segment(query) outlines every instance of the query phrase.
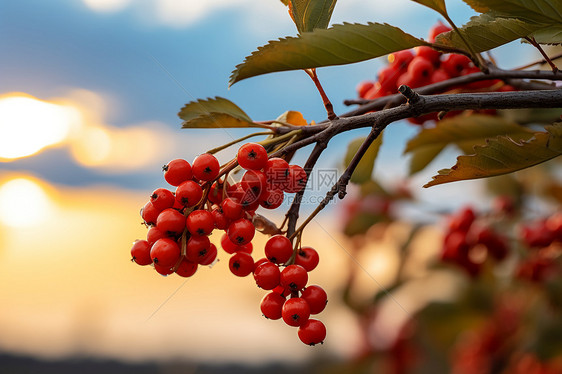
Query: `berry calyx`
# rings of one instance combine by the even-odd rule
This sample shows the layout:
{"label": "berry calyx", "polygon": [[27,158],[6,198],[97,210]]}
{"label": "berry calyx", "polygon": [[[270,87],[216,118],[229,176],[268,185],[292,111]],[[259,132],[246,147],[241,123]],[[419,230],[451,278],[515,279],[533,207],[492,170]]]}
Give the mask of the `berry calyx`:
{"label": "berry calyx", "polygon": [[174,205],[175,198],[172,192],[164,188],[159,188],[154,190],[150,197],[150,201],[156,210],[161,211],[165,209],[170,208]]}
{"label": "berry calyx", "polygon": [[314,270],[317,266],[319,262],[319,257],[318,253],[314,248],[305,246],[299,249],[295,258],[295,264],[302,266],[307,272]]}
{"label": "berry calyx", "polygon": [[186,225],[189,232],[193,235],[208,235],[212,232],[215,227],[215,221],[212,213],[206,210],[195,210],[189,214],[187,218]]}

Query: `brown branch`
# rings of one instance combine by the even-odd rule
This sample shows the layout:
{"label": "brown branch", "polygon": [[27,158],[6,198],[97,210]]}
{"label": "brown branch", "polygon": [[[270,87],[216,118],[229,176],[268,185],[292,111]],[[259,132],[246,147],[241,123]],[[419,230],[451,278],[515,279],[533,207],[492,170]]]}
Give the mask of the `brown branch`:
{"label": "brown branch", "polygon": [[[556,73],[549,71],[538,70],[528,71],[509,71],[500,69],[490,66],[490,73],[486,74],[482,72],[475,73],[453,78],[448,80],[432,84],[422,87],[416,88],[416,92],[426,95],[445,91],[458,86],[478,81],[494,79],[509,80],[507,79],[562,80],[562,75],[560,72]],[[341,117],[350,117],[367,113],[374,110],[379,110],[387,106],[396,106],[405,102],[404,97],[399,94],[395,94],[373,100],[347,100],[343,103],[347,105],[360,104],[361,106],[353,110],[341,115]],[[548,89],[548,87],[557,88],[546,84],[541,89]]]}
{"label": "brown branch", "polygon": [[536,48],[541,54],[546,62],[550,65],[551,69],[554,73],[558,72],[558,68],[553,62],[540,45],[541,44],[537,43],[534,37],[525,37],[524,39],[526,40]]}

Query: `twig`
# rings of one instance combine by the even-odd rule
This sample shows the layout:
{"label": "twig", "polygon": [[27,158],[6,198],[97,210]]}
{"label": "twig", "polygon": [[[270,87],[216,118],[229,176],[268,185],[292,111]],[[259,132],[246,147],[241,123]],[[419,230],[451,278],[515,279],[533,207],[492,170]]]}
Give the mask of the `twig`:
{"label": "twig", "polygon": [[329,120],[337,119],[338,117],[334,112],[332,103],[327,96],[319,80],[315,69],[305,69],[305,71],[311,78],[315,84],[322,98],[327,114]]}
{"label": "twig", "polygon": [[539,43],[538,44],[534,38],[535,37],[525,37],[524,39],[526,40],[531,44],[540,52],[544,59],[550,66],[552,70],[555,73],[559,71],[558,67],[554,64],[550,58],[545,52]]}

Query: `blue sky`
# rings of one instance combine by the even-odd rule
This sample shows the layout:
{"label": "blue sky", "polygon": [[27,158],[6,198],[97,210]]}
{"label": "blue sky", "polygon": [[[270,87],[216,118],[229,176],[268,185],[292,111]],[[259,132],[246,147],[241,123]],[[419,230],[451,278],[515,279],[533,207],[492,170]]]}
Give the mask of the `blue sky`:
{"label": "blue sky", "polygon": [[[163,136],[177,140],[176,148],[182,151],[172,157],[192,158],[202,151],[200,138],[206,139],[206,149],[219,145],[215,141],[229,139],[246,132],[229,130],[227,134],[220,131],[194,130],[189,133],[179,129],[180,122],[176,114],[183,104],[194,99],[218,95],[232,100],[256,120],[273,119],[286,110],[300,110],[308,121],[325,119],[325,113],[319,97],[312,83],[302,72],[286,72],[256,77],[240,82],[228,90],[227,83],[231,70],[252,51],[269,40],[297,33],[285,7],[277,0],[245,0],[227,1],[217,0],[202,2],[163,0],[132,1],[128,0],[59,0],[53,1],[24,0],[20,1],[0,1],[0,47],[4,54],[0,62],[0,95],[11,92],[23,92],[43,100],[66,96],[70,90],[88,90],[100,96],[108,108],[101,120],[119,129],[141,123],[154,122],[169,130]],[[119,172],[81,166],[71,158],[64,147],[54,147],[42,151],[34,156],[0,164],[0,168],[29,171],[55,183],[74,185],[106,183],[139,189],[151,188],[159,183],[160,175],[154,165]],[[425,37],[429,28],[440,18],[438,14],[420,5],[407,0],[366,2],[357,0],[341,1],[335,7],[333,22],[389,22],[417,36]],[[355,96],[355,87],[362,79],[373,79],[385,60],[379,59],[348,66],[320,69],[319,75],[338,112],[346,111],[341,101]],[[402,162],[399,149],[416,128],[406,124],[396,124],[388,130],[381,156],[389,162]],[[343,135],[330,145],[338,150],[330,153],[321,161],[324,166],[336,166],[344,152],[343,146],[358,133]],[[462,1],[448,1],[450,15],[461,24],[473,13]],[[159,161],[164,163],[171,155],[163,152]],[[295,159],[300,162],[306,157],[303,153]],[[190,137],[194,137],[196,145],[189,144]]]}

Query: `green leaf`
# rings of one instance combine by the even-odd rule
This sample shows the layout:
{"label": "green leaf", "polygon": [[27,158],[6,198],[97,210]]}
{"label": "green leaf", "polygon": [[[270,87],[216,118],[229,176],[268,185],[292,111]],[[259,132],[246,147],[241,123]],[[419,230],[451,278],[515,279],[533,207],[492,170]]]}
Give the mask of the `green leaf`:
{"label": "green leaf", "polygon": [[[354,183],[361,184],[370,181],[374,166],[375,160],[378,154],[378,152],[382,143],[382,132],[372,143],[367,150],[357,166],[352,176],[350,181]],[[344,165],[347,167],[350,163],[360,147],[367,137],[361,137],[354,140],[349,144],[346,155],[344,159]]]}
{"label": "green leaf", "polygon": [[530,35],[540,44],[554,45],[558,45],[562,44],[562,26],[554,26],[539,30]]}
{"label": "green leaf", "polygon": [[[515,18],[499,18],[489,13],[473,17],[468,23],[458,30],[477,53],[489,50],[508,43],[512,41],[529,35],[532,33],[545,27],[545,24],[540,23],[529,22]],[[438,35],[436,39],[436,43],[461,49],[465,49],[465,44],[459,35],[454,30]]]}
{"label": "green leaf", "polygon": [[203,100],[201,99],[187,103],[180,111],[177,115],[184,121],[181,128],[215,128],[238,127],[257,127],[249,117],[237,106],[229,100],[219,97]]}
{"label": "green leaf", "polygon": [[519,140],[528,139],[533,135],[533,131],[521,126],[516,123],[497,116],[475,114],[471,115],[459,116],[444,119],[437,122],[434,128],[424,128],[413,138],[407,144],[404,153],[411,153],[412,157],[410,163],[410,173],[412,174],[421,170],[427,166],[446,146],[453,144],[457,146],[465,153],[471,153],[475,145],[484,144],[486,139],[500,135],[508,135],[513,139]]}
{"label": "green leaf", "polygon": [[438,12],[444,16],[448,15],[447,14],[445,2],[444,0],[411,0],[413,1],[426,6]]}
{"label": "green leaf", "polygon": [[411,151],[411,157],[409,166],[409,170],[410,176],[422,170],[434,160],[441,152],[445,147],[444,145],[431,145]]}
{"label": "green leaf", "polygon": [[562,0],[463,0],[475,10],[482,13],[492,10],[500,13],[500,16],[518,18],[539,23],[547,23],[558,24],[562,23]]}
{"label": "green leaf", "polygon": [[289,37],[270,42],[245,58],[244,62],[238,65],[231,75],[229,85],[250,77],[274,72],[313,68],[354,63],[382,56],[392,52],[410,48],[420,45],[428,45],[428,43],[409,34],[396,27],[385,24],[372,23],[366,24],[353,24],[345,23],[326,29],[317,29],[312,32],[303,33],[295,37]]}
{"label": "green leaf", "polygon": [[328,27],[330,19],[336,3],[336,0],[290,0],[291,5],[290,8],[292,18],[296,25],[299,33],[310,32],[317,28],[324,29]]}
{"label": "green leaf", "polygon": [[449,169],[439,170],[439,175],[434,176],[432,180],[423,187],[428,187],[444,183],[495,176],[513,172],[539,164],[554,158],[562,154],[562,121],[546,127],[547,132],[538,132],[528,141],[515,141],[507,136],[499,136],[494,139],[487,140],[485,146],[478,146],[474,147],[475,154],[466,156],[458,156],[456,165]]}

